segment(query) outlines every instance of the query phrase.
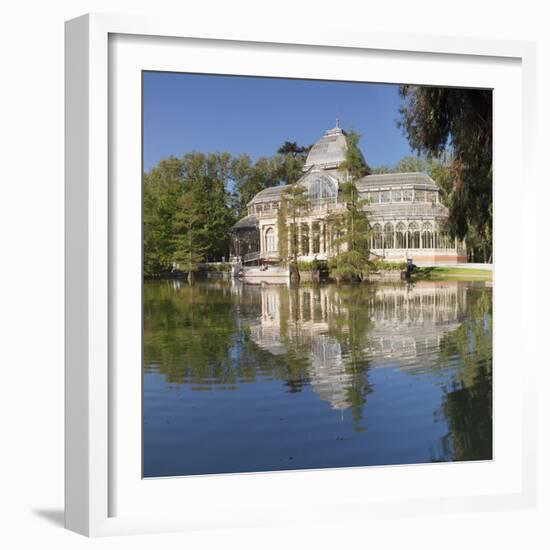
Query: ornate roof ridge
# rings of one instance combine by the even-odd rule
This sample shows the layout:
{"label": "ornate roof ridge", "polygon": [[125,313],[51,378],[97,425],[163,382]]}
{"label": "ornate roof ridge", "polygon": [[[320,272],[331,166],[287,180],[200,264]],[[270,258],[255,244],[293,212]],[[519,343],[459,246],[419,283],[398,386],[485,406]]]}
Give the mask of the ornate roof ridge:
{"label": "ornate roof ridge", "polygon": [[396,184],[406,182],[428,184],[438,189],[437,185],[431,177],[423,172],[394,172],[396,173],[372,174],[362,178],[356,183],[359,185],[366,185],[378,183],[394,183]]}

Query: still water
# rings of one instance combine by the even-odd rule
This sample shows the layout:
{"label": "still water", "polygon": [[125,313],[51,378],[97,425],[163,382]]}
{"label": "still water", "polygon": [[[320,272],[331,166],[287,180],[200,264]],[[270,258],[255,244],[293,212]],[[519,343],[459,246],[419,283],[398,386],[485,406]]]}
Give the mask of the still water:
{"label": "still water", "polygon": [[458,281],[384,285],[259,286],[232,281],[198,282],[191,287],[182,281],[149,281],[144,284],[143,476],[160,476],[417,463],[492,459],[492,289],[483,282]]}

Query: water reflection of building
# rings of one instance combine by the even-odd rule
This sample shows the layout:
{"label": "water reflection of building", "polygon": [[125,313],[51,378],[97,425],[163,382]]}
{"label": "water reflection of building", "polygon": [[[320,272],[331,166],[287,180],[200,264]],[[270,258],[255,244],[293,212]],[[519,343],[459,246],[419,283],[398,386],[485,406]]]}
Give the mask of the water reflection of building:
{"label": "water reflection of building", "polygon": [[[294,289],[274,286],[256,287],[255,292],[260,292],[261,310],[258,321],[250,326],[251,338],[258,346],[274,355],[292,354],[306,361],[311,385],[318,395],[336,409],[345,409],[351,406],[349,389],[356,381],[357,365],[351,366],[352,358],[345,334],[358,330],[350,320],[348,304],[337,287],[331,285],[318,287],[301,287]],[[433,367],[438,357],[441,340],[450,332],[458,328],[464,316],[467,288],[455,282],[433,283],[426,282],[410,286],[401,285],[378,287],[367,295],[361,315],[362,323],[353,341],[361,343],[359,351],[365,365],[390,366],[413,371],[424,371]]]}
{"label": "water reflection of building", "polygon": [[[372,304],[371,315],[373,327],[369,334],[369,355],[376,361],[386,363],[398,363],[400,368],[410,368],[423,369],[431,367],[439,352],[441,340],[451,331],[459,327],[464,315],[466,288],[455,282],[423,283],[410,288],[404,287],[383,287],[377,290]],[[418,357],[422,357],[422,365],[418,361]]]}

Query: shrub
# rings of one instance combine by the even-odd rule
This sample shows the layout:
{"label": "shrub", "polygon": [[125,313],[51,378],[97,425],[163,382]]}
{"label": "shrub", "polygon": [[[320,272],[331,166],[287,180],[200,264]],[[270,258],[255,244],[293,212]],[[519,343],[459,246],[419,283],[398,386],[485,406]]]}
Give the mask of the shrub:
{"label": "shrub", "polygon": [[297,261],[297,267],[299,271],[317,271],[315,270],[326,271],[328,267],[328,263],[324,260],[315,260],[311,261]]}
{"label": "shrub", "polygon": [[405,270],[407,266],[407,262],[388,262],[381,260],[374,260],[370,262],[372,270],[379,271],[401,271]]}
{"label": "shrub", "polygon": [[227,262],[223,263],[221,262],[217,262],[219,263],[212,263],[202,264],[201,267],[202,270],[216,272],[226,272],[231,271],[231,266],[232,265]]}

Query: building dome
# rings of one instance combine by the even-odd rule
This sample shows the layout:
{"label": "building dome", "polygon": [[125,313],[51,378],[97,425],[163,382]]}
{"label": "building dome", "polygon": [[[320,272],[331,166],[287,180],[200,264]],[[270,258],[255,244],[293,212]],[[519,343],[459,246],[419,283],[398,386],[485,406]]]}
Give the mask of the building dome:
{"label": "building dome", "polygon": [[306,171],[313,167],[328,169],[333,168],[337,168],[345,159],[347,148],[346,134],[338,125],[334,128],[330,129],[325,132],[322,138],[315,143],[308,154],[303,170]]}

